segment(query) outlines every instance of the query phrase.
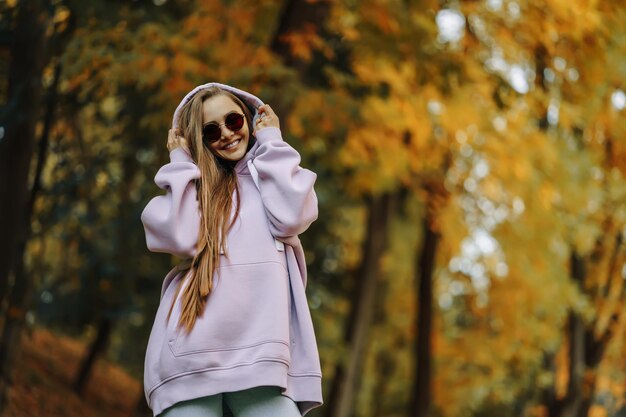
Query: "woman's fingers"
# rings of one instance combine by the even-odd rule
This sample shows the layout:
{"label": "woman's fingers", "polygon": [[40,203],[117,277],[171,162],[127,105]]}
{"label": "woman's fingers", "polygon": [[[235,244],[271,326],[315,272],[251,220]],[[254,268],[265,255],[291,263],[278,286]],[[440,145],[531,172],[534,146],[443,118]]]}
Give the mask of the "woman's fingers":
{"label": "woman's fingers", "polygon": [[264,117],[268,116],[272,116],[277,117],[275,113],[272,108],[267,104],[263,104],[265,105],[260,106],[258,111],[260,112],[258,113]]}
{"label": "woman's fingers", "polygon": [[258,116],[255,127],[255,131],[265,127],[273,127],[280,128],[278,117],[273,110],[268,104],[260,105],[257,110]]}
{"label": "woman's fingers", "polygon": [[168,134],[167,147],[170,152],[174,149],[180,146],[187,150],[188,148],[186,139],[180,135],[180,129],[169,129]]}
{"label": "woman's fingers", "polygon": [[175,141],[175,134],[173,129],[169,129],[168,133],[167,146],[168,151],[170,151],[174,149]]}
{"label": "woman's fingers", "polygon": [[261,115],[269,115],[274,114],[273,110],[271,108],[268,104],[264,104],[258,107],[258,113]]}

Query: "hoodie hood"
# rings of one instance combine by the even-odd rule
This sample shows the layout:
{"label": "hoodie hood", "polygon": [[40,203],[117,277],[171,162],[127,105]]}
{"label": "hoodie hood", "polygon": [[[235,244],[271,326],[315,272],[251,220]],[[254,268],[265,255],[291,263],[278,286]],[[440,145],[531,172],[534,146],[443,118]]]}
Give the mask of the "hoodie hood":
{"label": "hoodie hood", "polygon": [[250,93],[228,85],[214,82],[210,82],[197,86],[188,93],[185,96],[177,107],[173,115],[172,126],[174,129],[179,127],[177,122],[181,108],[189,101],[192,99],[195,94],[205,89],[212,87],[217,87],[228,91],[242,100],[242,101],[248,108],[253,117],[251,126],[249,126],[250,132],[250,138],[251,144],[248,150],[242,159],[236,163],[235,170],[240,173],[246,164],[247,160],[251,158],[258,146],[258,144],[252,133],[258,117],[258,107],[264,104],[262,100]]}
{"label": "hoodie hood", "polygon": [[252,94],[228,85],[214,82],[203,84],[196,87],[185,96],[177,107],[174,113],[172,123],[172,128],[177,128],[178,126],[177,120],[181,109],[184,104],[191,100],[195,94],[205,89],[212,87],[217,87],[228,91],[240,98],[247,106],[253,116],[253,127],[258,116],[257,109],[260,106],[264,104],[262,100]]}

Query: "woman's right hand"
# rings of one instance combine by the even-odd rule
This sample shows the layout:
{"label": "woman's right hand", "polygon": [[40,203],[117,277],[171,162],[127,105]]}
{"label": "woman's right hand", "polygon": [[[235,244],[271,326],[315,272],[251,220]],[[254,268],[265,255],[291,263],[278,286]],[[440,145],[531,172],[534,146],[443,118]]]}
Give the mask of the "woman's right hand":
{"label": "woman's right hand", "polygon": [[181,146],[185,151],[189,153],[189,149],[188,144],[185,138],[180,135],[180,129],[169,129],[168,133],[168,137],[167,146],[169,152]]}

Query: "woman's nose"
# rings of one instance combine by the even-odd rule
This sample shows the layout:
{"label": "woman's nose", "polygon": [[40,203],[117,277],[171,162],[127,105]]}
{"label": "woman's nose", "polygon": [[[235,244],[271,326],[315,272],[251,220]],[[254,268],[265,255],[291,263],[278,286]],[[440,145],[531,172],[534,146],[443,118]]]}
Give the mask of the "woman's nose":
{"label": "woman's nose", "polygon": [[231,137],[235,132],[236,131],[230,130],[225,124],[221,126],[220,127],[222,137],[227,138]]}

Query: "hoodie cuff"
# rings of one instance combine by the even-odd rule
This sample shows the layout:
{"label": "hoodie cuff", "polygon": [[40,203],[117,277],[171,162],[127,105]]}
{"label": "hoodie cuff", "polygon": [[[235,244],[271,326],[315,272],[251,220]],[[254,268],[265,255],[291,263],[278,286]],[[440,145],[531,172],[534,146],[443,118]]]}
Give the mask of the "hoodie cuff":
{"label": "hoodie cuff", "polygon": [[173,162],[193,162],[193,161],[190,154],[181,147],[179,146],[171,151],[170,154],[170,161]]}
{"label": "hoodie cuff", "polygon": [[255,135],[256,138],[259,142],[261,144],[271,141],[283,141],[282,134],[279,128],[273,127],[264,127],[256,132]]}

